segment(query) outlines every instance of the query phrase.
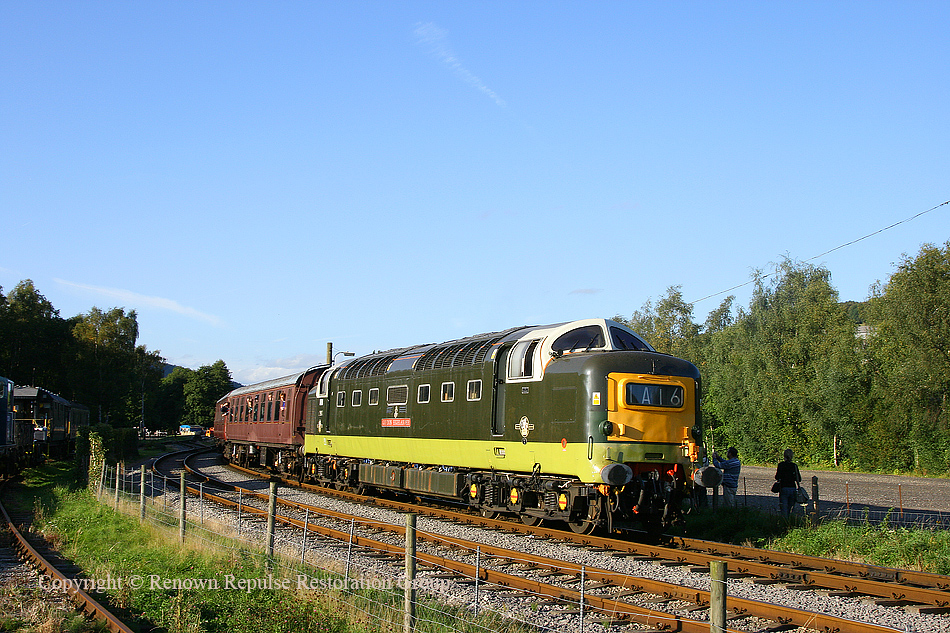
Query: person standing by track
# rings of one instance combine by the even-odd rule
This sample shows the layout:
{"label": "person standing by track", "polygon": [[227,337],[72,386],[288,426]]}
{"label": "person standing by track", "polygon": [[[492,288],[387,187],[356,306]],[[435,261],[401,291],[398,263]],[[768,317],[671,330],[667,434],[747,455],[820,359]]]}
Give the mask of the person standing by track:
{"label": "person standing by track", "polygon": [[777,465],[775,477],[780,486],[779,495],[780,506],[784,516],[789,517],[792,509],[796,502],[797,490],[801,481],[801,475],[798,466],[792,461],[794,456],[792,449],[786,449],[784,452],[784,460]]}
{"label": "person standing by track", "polygon": [[727,451],[727,460],[722,460],[716,451],[713,454],[713,464],[723,472],[722,486],[724,506],[731,507],[737,507],[736,499],[739,477],[741,469],[741,463],[738,457],[738,450],[734,447],[729,447]]}

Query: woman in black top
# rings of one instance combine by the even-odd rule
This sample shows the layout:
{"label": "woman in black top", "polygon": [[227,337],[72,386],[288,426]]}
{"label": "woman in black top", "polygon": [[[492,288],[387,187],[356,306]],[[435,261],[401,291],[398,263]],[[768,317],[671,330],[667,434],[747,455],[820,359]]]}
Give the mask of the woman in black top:
{"label": "woman in black top", "polygon": [[790,448],[784,451],[784,461],[780,462],[777,467],[775,478],[780,484],[781,488],[779,494],[780,505],[784,515],[788,517],[796,501],[797,489],[801,481],[801,475],[797,466],[793,461],[793,452]]}

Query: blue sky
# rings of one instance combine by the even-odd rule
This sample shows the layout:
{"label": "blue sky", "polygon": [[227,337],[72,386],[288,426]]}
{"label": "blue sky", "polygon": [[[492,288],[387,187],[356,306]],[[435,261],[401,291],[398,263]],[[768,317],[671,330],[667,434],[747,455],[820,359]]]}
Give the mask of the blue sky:
{"label": "blue sky", "polygon": [[[224,359],[236,379],[247,384],[324,361],[327,341],[358,354],[530,324],[629,314],[678,284],[688,302],[734,286],[786,256],[802,261],[950,200],[950,3],[851,2],[430,2],[7,2],[0,3],[0,211],[7,238],[0,254],[0,283],[5,293],[29,277],[65,318],[99,307],[137,310],[141,344],[188,368]],[[901,256],[950,239],[950,204],[814,261],[828,267],[842,300],[864,300],[872,283],[888,278]],[[725,297],[720,295],[694,305],[698,322]],[[750,286],[735,291],[738,305],[747,305]]]}

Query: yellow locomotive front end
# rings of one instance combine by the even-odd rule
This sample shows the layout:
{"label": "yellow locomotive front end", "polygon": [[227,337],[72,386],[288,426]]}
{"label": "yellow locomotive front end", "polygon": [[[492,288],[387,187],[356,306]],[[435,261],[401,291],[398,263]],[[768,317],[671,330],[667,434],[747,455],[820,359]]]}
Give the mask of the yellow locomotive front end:
{"label": "yellow locomotive front end", "polygon": [[618,443],[614,448],[616,462],[652,463],[671,462],[685,464],[695,461],[698,446],[692,433],[697,421],[697,384],[694,379],[682,376],[660,376],[645,374],[612,373],[607,376],[607,419],[609,427],[606,439],[608,443]]}
{"label": "yellow locomotive front end", "polygon": [[686,361],[649,352],[619,352],[593,358],[592,362],[603,370],[602,379],[590,381],[603,387],[603,401],[599,414],[592,411],[590,464],[596,483],[596,495],[600,500],[596,521],[610,529],[636,523],[655,529],[666,526],[680,519],[684,500],[690,493],[693,466],[697,461],[701,437],[699,413],[700,384],[697,369]]}

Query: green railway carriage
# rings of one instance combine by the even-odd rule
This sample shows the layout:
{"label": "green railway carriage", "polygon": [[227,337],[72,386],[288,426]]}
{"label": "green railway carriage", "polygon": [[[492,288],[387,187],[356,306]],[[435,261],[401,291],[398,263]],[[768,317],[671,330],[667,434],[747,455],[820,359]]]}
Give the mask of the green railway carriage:
{"label": "green railway carriage", "polygon": [[512,513],[533,524],[545,519],[567,522],[574,530],[612,529],[635,520],[655,525],[674,521],[687,488],[699,438],[699,371],[686,361],[658,353],[623,325],[603,318],[539,327],[524,327],[438,344],[392,350],[356,358],[327,368],[307,397],[301,478],[335,486],[394,490],[452,499],[479,509],[483,514]]}

